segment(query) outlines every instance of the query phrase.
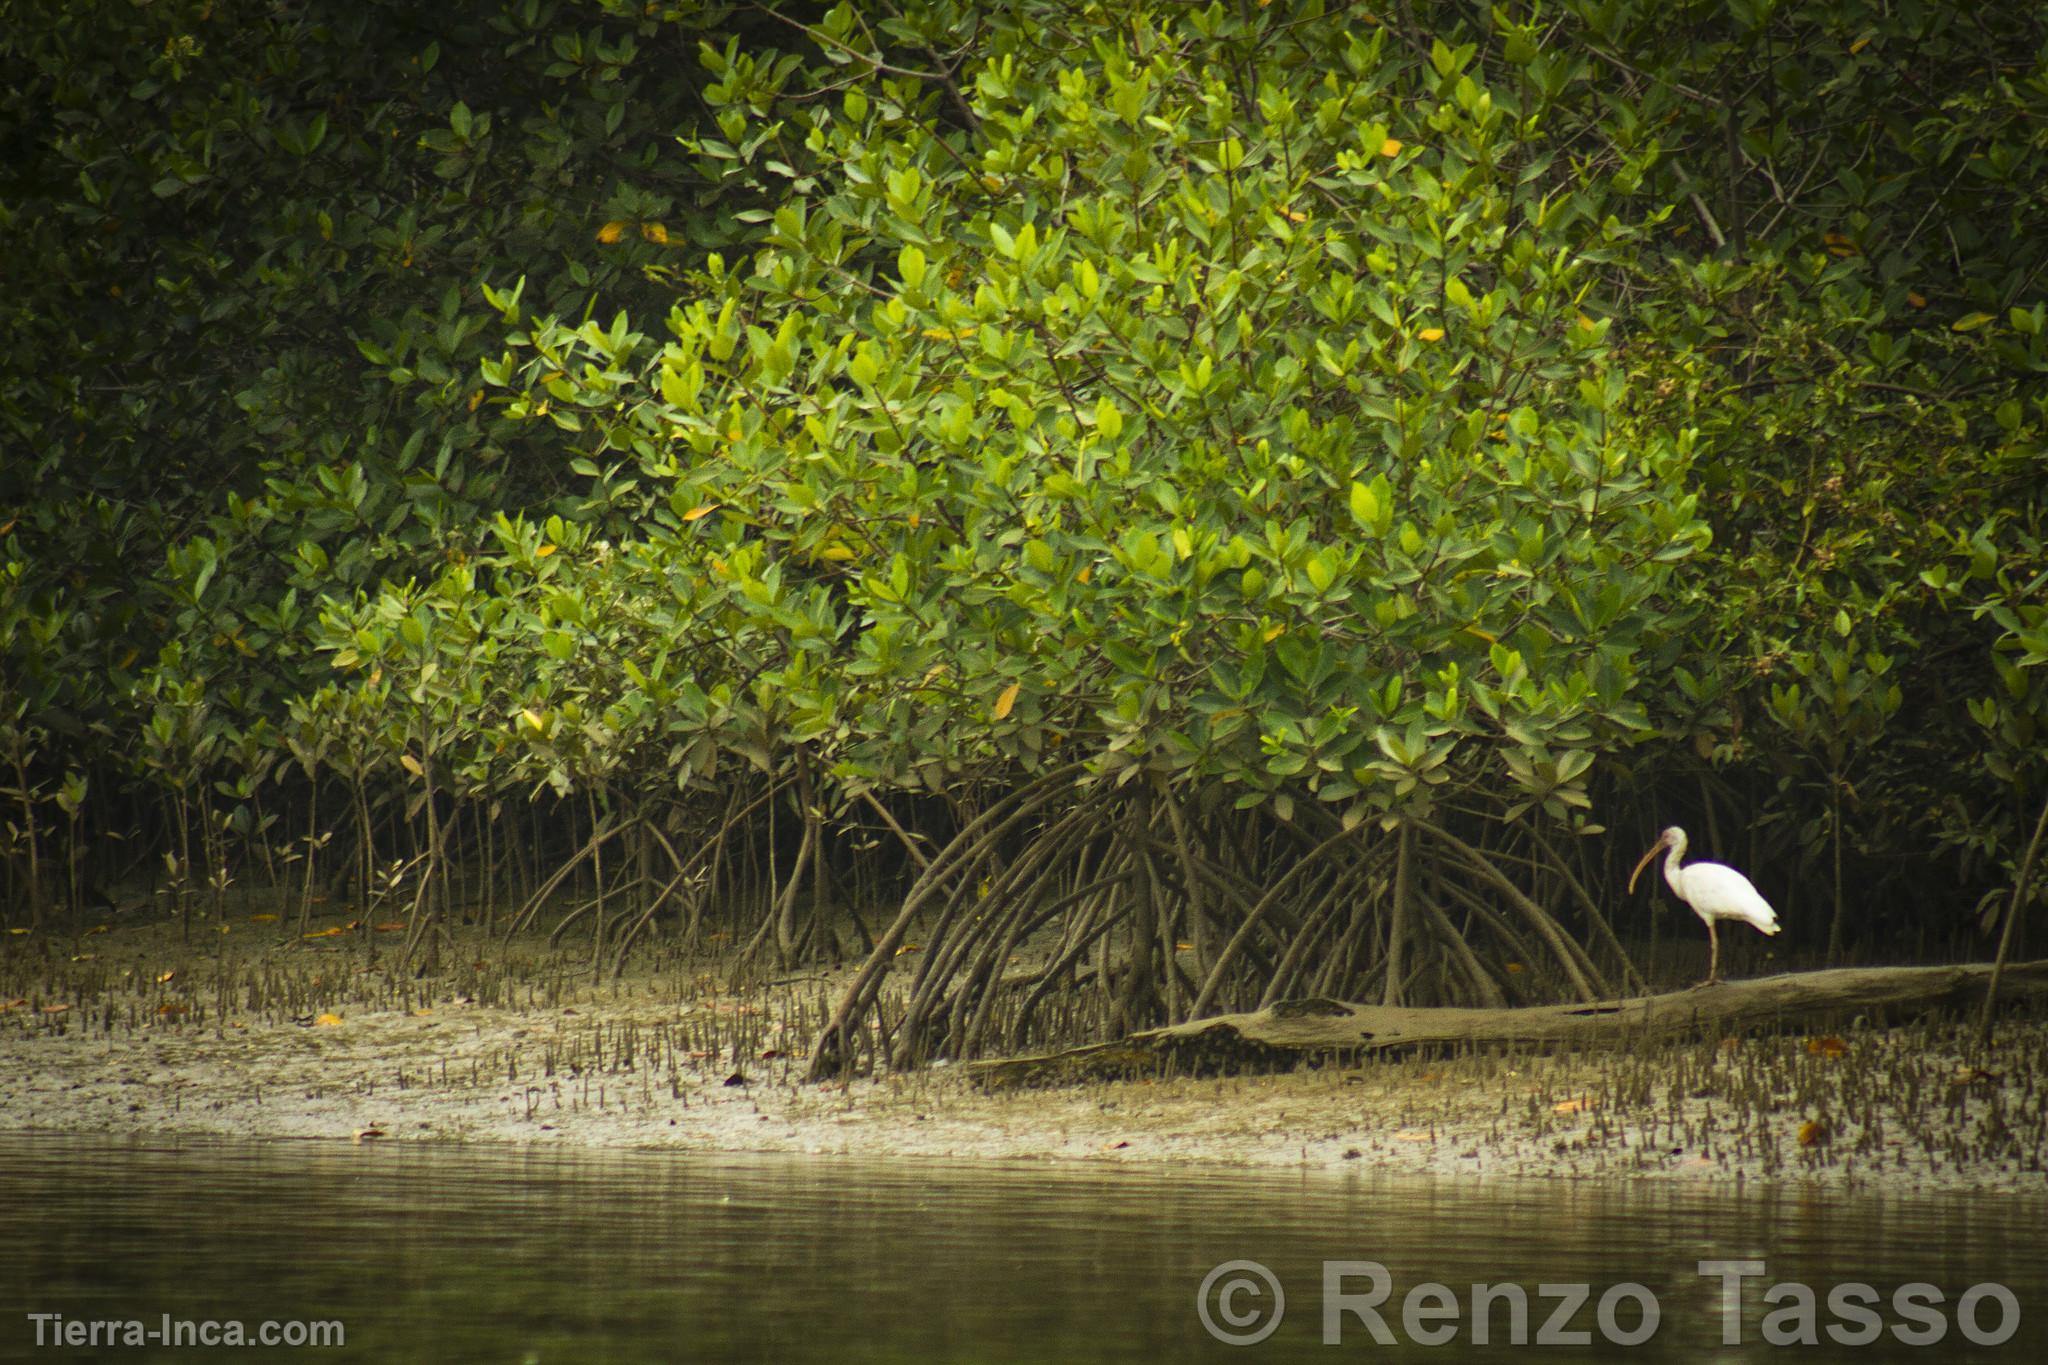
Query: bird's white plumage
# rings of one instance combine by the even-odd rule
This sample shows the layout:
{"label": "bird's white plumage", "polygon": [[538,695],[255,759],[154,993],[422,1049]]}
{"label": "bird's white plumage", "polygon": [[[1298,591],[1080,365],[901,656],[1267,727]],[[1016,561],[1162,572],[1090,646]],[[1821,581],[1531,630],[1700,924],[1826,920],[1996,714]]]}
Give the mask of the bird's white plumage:
{"label": "bird's white plumage", "polygon": [[1718,938],[1715,930],[1716,922],[1725,919],[1743,920],[1768,936],[1779,933],[1777,914],[1749,880],[1733,868],[1715,862],[1681,863],[1689,841],[1684,829],[1674,826],[1664,829],[1657,842],[1640,859],[1628,882],[1631,893],[1638,877],[1660,850],[1668,849],[1663,870],[1668,886],[1706,923],[1710,938],[1710,960],[1708,984],[1718,980]]}
{"label": "bird's white plumage", "polygon": [[1666,859],[1665,877],[1673,892],[1703,919],[1737,919],[1748,923],[1767,935],[1776,935],[1780,927],[1774,910],[1746,877],[1731,867],[1713,862],[1697,862],[1681,868],[1678,864],[1678,853],[1675,849]]}

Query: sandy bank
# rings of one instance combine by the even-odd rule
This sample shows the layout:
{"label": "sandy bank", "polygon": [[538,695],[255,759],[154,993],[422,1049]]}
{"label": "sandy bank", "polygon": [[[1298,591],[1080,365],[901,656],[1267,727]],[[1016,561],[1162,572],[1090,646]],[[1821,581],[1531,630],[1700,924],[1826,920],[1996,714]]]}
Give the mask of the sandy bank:
{"label": "sandy bank", "polygon": [[954,1068],[820,1085],[804,1083],[802,1048],[844,973],[817,973],[735,992],[719,974],[658,965],[622,982],[598,982],[546,956],[472,965],[431,986],[394,977],[354,947],[280,942],[274,926],[230,926],[241,938],[188,950],[160,926],[59,944],[8,942],[0,959],[0,1130],[148,1134],[168,1132],[398,1141],[555,1143],[597,1147],[1331,1167],[1359,1161],[1392,1170],[1457,1175],[1807,1181],[1915,1189],[2042,1190],[2048,1183],[2048,1028],[2011,1024],[1981,1056],[1961,1031],[1936,1023],[1886,1030],[1709,1040],[1619,1056],[1471,1055],[1327,1065],[1276,1076],[1147,1079],[1052,1090],[987,1094]]}

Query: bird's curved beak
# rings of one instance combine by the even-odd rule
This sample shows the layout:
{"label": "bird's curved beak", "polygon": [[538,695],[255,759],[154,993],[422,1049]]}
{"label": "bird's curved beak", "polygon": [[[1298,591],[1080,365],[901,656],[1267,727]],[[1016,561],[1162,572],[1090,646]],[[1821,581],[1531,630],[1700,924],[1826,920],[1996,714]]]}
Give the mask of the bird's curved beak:
{"label": "bird's curved beak", "polygon": [[1661,838],[1642,856],[1632,872],[1628,884],[1627,894],[1632,894],[1637,881],[1641,873],[1666,846],[1665,841]]}

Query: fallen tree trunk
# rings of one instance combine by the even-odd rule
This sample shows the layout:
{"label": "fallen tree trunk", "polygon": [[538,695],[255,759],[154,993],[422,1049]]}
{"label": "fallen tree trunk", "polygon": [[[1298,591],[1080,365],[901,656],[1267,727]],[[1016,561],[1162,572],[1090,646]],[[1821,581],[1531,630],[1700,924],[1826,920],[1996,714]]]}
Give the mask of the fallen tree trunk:
{"label": "fallen tree trunk", "polygon": [[[1495,1044],[1619,1044],[1732,1028],[1810,1022],[1822,1017],[1961,1007],[1982,999],[1994,972],[1990,963],[1934,967],[1848,968],[1788,974],[1648,996],[1578,1004],[1493,1009],[1388,1007],[1315,999],[1284,1001],[1250,1013],[1219,1015],[1133,1034],[1126,1039],[1043,1055],[971,1063],[968,1071],[990,1087],[1056,1084],[1137,1074],[1175,1063],[1257,1062],[1305,1052],[1367,1052],[1440,1045]],[[2013,1000],[2048,997],[2048,960],[2006,967],[1999,984],[2002,997]]]}

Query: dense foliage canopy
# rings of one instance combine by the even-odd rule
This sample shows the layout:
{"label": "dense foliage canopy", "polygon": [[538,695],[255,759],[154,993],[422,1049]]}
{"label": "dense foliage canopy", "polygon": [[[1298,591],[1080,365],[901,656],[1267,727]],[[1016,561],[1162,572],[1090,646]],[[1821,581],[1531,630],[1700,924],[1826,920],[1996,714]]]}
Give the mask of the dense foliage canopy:
{"label": "dense foliage canopy", "polygon": [[927,2],[817,9],[526,1],[461,9],[174,1],[7,6],[0,85],[0,366],[0,722],[13,922],[88,908],[113,846],[184,907],[239,882],[410,904],[416,952],[456,913],[585,916],[607,962],[665,917],[790,957],[857,935],[872,957],[840,1020],[863,1019],[894,956],[921,946],[907,1015],[884,1030],[899,1059],[1025,1038],[1082,989],[1106,1025],[1294,993],[1485,1002],[1628,983],[1650,922],[1614,875],[1664,822],[1753,870],[1804,951],[1947,951],[1983,930],[2048,797],[2048,564],[2042,520],[2048,392],[2048,25],[2028,7],[1586,1],[1494,7]]}

